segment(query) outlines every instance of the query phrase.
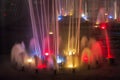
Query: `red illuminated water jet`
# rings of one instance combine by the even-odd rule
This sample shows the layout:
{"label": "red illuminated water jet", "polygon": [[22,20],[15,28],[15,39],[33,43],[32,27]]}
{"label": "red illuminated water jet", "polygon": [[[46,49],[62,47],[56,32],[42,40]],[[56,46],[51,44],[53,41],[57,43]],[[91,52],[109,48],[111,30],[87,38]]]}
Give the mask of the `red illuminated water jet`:
{"label": "red illuminated water jet", "polygon": [[107,48],[107,58],[113,58],[113,54],[112,56],[110,48],[110,43],[108,35],[106,28],[107,27],[107,23],[101,23],[100,26],[101,29],[104,29],[105,37]]}
{"label": "red illuminated water jet", "polygon": [[105,31],[105,35],[107,48],[108,55],[107,53],[107,58],[113,58],[113,57],[110,50],[110,46],[108,34],[106,30]]}

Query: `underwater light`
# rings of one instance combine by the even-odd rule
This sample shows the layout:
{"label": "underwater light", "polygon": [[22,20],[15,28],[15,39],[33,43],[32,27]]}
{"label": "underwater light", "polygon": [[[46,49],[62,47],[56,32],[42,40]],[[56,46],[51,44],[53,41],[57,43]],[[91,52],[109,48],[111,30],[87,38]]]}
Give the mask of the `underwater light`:
{"label": "underwater light", "polygon": [[87,21],[88,20],[86,15],[82,13],[81,17],[85,20]]}
{"label": "underwater light", "polygon": [[58,21],[62,20],[63,17],[60,15],[58,17]]}
{"label": "underwater light", "polygon": [[69,55],[72,55],[72,51],[69,51]]}
{"label": "underwater light", "polygon": [[57,63],[59,64],[64,62],[65,60],[64,61],[64,57],[60,56],[57,56]]}
{"label": "underwater light", "polygon": [[58,64],[63,62],[63,60],[59,58],[57,58],[57,62]]}
{"label": "underwater light", "polygon": [[107,23],[101,23],[100,26],[101,29],[105,29],[107,27]]}
{"label": "underwater light", "polygon": [[84,16],[83,19],[86,20],[87,20],[87,16]]}
{"label": "underwater light", "polygon": [[82,13],[81,16],[84,17],[86,15]]}
{"label": "underwater light", "polygon": [[69,49],[68,54],[69,56],[74,55],[76,52],[76,50],[74,49],[70,50]]}
{"label": "underwater light", "polygon": [[68,63],[67,68],[78,68],[79,66],[71,64],[69,64]]}
{"label": "underwater light", "polygon": [[73,68],[73,64],[69,64],[68,67],[69,68]]}
{"label": "underwater light", "polygon": [[108,16],[108,18],[112,19],[113,17],[112,16]]}
{"label": "underwater light", "polygon": [[83,59],[85,63],[88,63],[88,56],[86,54],[86,57],[85,55]]}

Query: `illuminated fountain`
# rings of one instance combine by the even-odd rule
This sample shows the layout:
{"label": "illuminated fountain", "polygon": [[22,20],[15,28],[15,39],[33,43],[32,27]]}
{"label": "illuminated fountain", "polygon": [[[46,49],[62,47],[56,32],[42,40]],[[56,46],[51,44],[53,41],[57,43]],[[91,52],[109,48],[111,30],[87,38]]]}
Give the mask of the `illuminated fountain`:
{"label": "illuminated fountain", "polygon": [[[103,62],[103,54],[101,44],[100,42],[95,40],[94,38],[90,38],[90,39],[86,44],[84,47],[83,49],[82,47],[81,60],[81,65],[79,65],[83,67],[88,66],[92,68],[94,68],[98,65],[96,64],[102,64]],[[84,36],[83,39],[86,39]],[[87,43],[88,43],[88,44],[87,45]]]}
{"label": "illuminated fountain", "polygon": [[22,67],[26,66],[27,67],[32,67],[30,68],[35,67],[35,63],[33,58],[29,56],[23,44],[24,43],[18,43],[14,45],[11,51],[11,61],[14,65],[18,67]]}
{"label": "illuminated fountain", "polygon": [[[38,57],[49,64],[45,64],[47,65],[53,65],[57,67],[55,68],[58,68],[57,61],[57,57],[61,51],[62,52],[65,50],[69,56],[67,56],[66,60],[67,60],[65,65],[68,66],[68,60],[71,60],[72,63],[69,65],[75,63],[76,66],[76,62],[77,61],[77,65],[79,60],[79,59],[76,60],[76,58],[75,57],[79,58],[78,57],[79,51],[80,31],[80,25],[81,11],[80,13],[81,8],[81,4],[82,0],[71,0],[69,1],[65,0],[59,1],[61,0],[56,0],[51,2],[52,6],[50,6],[50,1],[41,0],[31,1],[33,0],[28,0],[30,12],[32,26],[33,32],[33,37],[35,40],[35,49],[32,51],[37,50],[37,54],[35,55],[40,56]],[[60,51],[59,49],[60,45],[60,36],[63,36],[58,32],[60,31],[59,22],[62,18],[62,16],[70,16],[69,21],[69,25],[67,34],[67,43],[65,43],[67,46],[66,50],[64,49],[63,49]],[[76,15],[78,18],[79,19],[75,21],[78,22],[74,25],[73,23],[74,21],[73,19]],[[73,13],[74,8],[75,9],[77,9],[76,12],[78,13]],[[74,63],[72,60],[74,59],[73,58],[75,58],[75,59]],[[77,6],[74,5],[76,4]],[[72,53],[71,51],[72,49]],[[62,40],[62,37],[61,38]],[[36,54],[36,51],[35,52]],[[73,54],[70,54],[71,53]]]}
{"label": "illuminated fountain", "polygon": [[26,56],[26,52],[23,46],[21,45],[23,44],[15,44],[12,49],[11,52],[11,62],[16,64],[17,65],[21,65],[19,66],[23,65],[24,61],[24,57]]}
{"label": "illuminated fountain", "polygon": [[[80,39],[81,35],[80,34],[81,28],[80,30],[81,24],[80,26],[81,20],[81,18],[85,18],[83,19],[88,20],[86,16],[87,14],[87,9],[84,15],[81,8],[82,2],[82,0],[51,0],[53,1],[47,0],[28,0],[30,16],[31,18],[31,22],[33,37],[30,41],[30,52],[24,54],[28,56],[27,57],[25,60],[23,58],[19,58],[24,61],[23,62],[15,61],[24,65],[24,64],[28,66],[32,66],[32,67],[41,69],[46,68],[51,69],[51,68],[55,69],[59,69],[60,66],[58,65],[63,63],[65,64],[61,67],[68,68],[78,68],[82,67],[87,66],[95,67],[97,63],[102,63],[103,54],[102,49],[102,48],[99,42],[94,39],[86,37],[86,35],[84,36]],[[14,50],[13,48],[12,51],[12,59],[14,59],[17,54],[17,53],[21,53],[25,52],[25,50],[24,48],[22,52],[17,51],[13,52]],[[61,22],[66,23],[64,22],[67,22],[62,19],[67,17],[68,18],[67,25],[68,23],[67,27],[66,25],[61,26],[60,23]],[[104,21],[103,17],[104,18],[103,14],[104,12],[102,8],[100,11],[101,14],[97,17],[100,18],[101,18],[102,15],[102,22]],[[100,23],[100,20],[96,21]],[[87,4],[85,4],[86,6],[87,8]],[[64,55],[64,59],[63,57]]]}
{"label": "illuminated fountain", "polygon": [[[107,31],[107,27],[108,27],[108,20],[107,19],[106,16],[108,16],[108,14],[107,13],[105,13],[105,10],[101,8],[97,18],[97,21],[96,22],[97,25],[100,25],[98,26],[99,27],[101,28],[101,30],[104,30],[102,32],[105,38],[106,46],[107,47],[107,56],[106,57],[108,60],[111,60],[112,59],[113,61],[114,57],[113,57],[113,54],[111,53],[111,48],[110,48],[110,39],[109,39],[108,31]],[[118,18],[116,17],[117,15],[116,15],[116,9],[115,9],[115,15],[114,15],[114,18]],[[116,0],[114,4],[114,6],[116,4]],[[116,8],[116,7],[115,7]]]}

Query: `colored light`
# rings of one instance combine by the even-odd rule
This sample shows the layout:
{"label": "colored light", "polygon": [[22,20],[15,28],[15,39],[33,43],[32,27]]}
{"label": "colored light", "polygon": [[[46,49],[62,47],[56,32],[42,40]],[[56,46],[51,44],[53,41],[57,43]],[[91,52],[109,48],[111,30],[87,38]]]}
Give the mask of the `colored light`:
{"label": "colored light", "polygon": [[72,13],[68,14],[71,16],[74,14]]}
{"label": "colored light", "polygon": [[33,61],[30,57],[27,61],[28,63],[32,63]]}
{"label": "colored light", "polygon": [[108,16],[108,18],[112,19],[113,17],[112,16]]}
{"label": "colored light", "polygon": [[99,26],[96,25],[93,27],[97,28]]}
{"label": "colored light", "polygon": [[46,52],[45,55],[48,56],[49,54],[50,53]]}
{"label": "colored light", "polygon": [[69,49],[68,54],[69,56],[74,55],[76,52],[76,50],[74,49],[70,50]]}
{"label": "colored light", "polygon": [[65,13],[64,16],[67,16],[67,13]]}
{"label": "colored light", "polygon": [[88,56],[86,54],[83,59],[84,62],[87,63],[88,63]]}
{"label": "colored light", "polygon": [[53,32],[49,32],[49,34],[53,34]]}
{"label": "colored light", "polygon": [[113,58],[112,54],[111,56],[110,44],[110,43],[107,31],[105,31],[106,42],[107,48],[107,58]]}
{"label": "colored light", "polygon": [[105,27],[103,26],[100,28],[105,29]]}
{"label": "colored light", "polygon": [[39,69],[45,69],[47,67],[46,64],[40,64],[36,67]]}
{"label": "colored light", "polygon": [[109,13],[105,13],[106,17],[108,14]]}
{"label": "colored light", "polygon": [[69,64],[68,67],[69,68],[73,68],[73,64]]}
{"label": "colored light", "polygon": [[49,49],[45,49],[43,53],[44,53],[45,56],[49,56],[49,55],[53,54],[53,52],[50,48],[50,51]]}
{"label": "colored light", "polygon": [[96,22],[96,24],[99,24],[99,22]]}
{"label": "colored light", "polygon": [[81,17],[85,20],[88,20],[86,15],[82,13]]}
{"label": "colored light", "polygon": [[61,56],[57,56],[57,62],[58,64],[64,62],[64,58]]}
{"label": "colored light", "polygon": [[60,16],[62,15],[58,16],[58,21],[62,20],[62,16]]}
{"label": "colored light", "polygon": [[84,16],[83,19],[87,20],[87,16]]}
{"label": "colored light", "polygon": [[69,51],[69,55],[72,55],[72,51]]}
{"label": "colored light", "polygon": [[74,64],[69,64],[68,63],[67,68],[75,68],[79,67],[77,64],[73,65]]}
{"label": "colored light", "polygon": [[107,24],[105,23],[101,23],[100,26],[101,29],[105,29],[107,26]]}
{"label": "colored light", "polygon": [[81,16],[84,17],[85,15],[84,16],[83,12]]}

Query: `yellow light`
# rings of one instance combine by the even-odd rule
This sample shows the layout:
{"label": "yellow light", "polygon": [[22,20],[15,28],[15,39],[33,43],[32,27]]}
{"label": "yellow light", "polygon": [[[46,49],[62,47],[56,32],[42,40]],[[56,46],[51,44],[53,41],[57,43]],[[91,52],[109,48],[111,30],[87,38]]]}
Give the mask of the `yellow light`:
{"label": "yellow light", "polygon": [[97,28],[99,26],[96,25],[93,27]]}
{"label": "yellow light", "polygon": [[69,15],[72,16],[73,14],[72,10],[70,13],[69,11]]}
{"label": "yellow light", "polygon": [[69,51],[69,55],[72,55],[72,51]]}
{"label": "yellow light", "polygon": [[109,14],[105,13],[106,16]]}
{"label": "yellow light", "polygon": [[74,65],[73,67],[73,64],[69,64],[68,63],[67,68],[76,68],[80,66]]}
{"label": "yellow light", "polygon": [[75,49],[72,50],[73,52],[74,55],[76,52],[76,50]]}
{"label": "yellow light", "polygon": [[53,32],[49,32],[49,34],[53,34]]}
{"label": "yellow light", "polygon": [[67,13],[65,13],[64,16],[67,16]]}
{"label": "yellow light", "polygon": [[72,56],[66,56],[66,60],[65,67],[68,68],[78,68],[79,66],[79,56],[75,55],[74,56],[70,55]]}
{"label": "yellow light", "polygon": [[68,15],[72,16],[74,14],[71,13]]}
{"label": "yellow light", "polygon": [[32,63],[33,61],[30,57],[27,61],[28,63]]}
{"label": "yellow light", "polygon": [[75,51],[77,50],[73,49],[68,52],[69,57],[71,55],[73,55],[77,52]]}
{"label": "yellow light", "polygon": [[96,24],[99,24],[99,22],[96,22]]}
{"label": "yellow light", "polygon": [[73,68],[73,66],[74,65],[70,64],[66,67],[71,68]]}

